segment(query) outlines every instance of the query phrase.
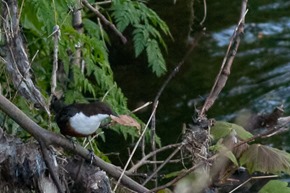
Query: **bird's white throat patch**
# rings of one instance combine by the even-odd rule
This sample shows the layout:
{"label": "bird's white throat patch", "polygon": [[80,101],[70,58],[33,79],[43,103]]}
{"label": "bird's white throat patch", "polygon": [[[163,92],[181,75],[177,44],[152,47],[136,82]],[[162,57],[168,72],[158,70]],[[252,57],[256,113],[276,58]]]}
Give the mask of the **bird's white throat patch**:
{"label": "bird's white throat patch", "polygon": [[94,133],[99,127],[102,121],[110,116],[106,114],[100,114],[89,116],[84,115],[81,111],[80,113],[75,114],[74,116],[70,118],[70,125],[77,131],[75,132],[81,133],[85,135],[89,135]]}

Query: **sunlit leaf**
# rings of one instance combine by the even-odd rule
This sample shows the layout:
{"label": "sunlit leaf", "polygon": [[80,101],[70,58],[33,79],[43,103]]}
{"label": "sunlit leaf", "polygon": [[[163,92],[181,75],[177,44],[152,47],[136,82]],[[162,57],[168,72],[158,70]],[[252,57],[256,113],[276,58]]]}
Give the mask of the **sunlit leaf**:
{"label": "sunlit leaf", "polygon": [[127,115],[123,115],[115,116],[111,115],[111,117],[110,115],[111,119],[119,124],[124,126],[128,126],[135,127],[140,131],[141,127],[141,125],[133,118]]}
{"label": "sunlit leaf", "polygon": [[256,171],[267,173],[277,173],[284,172],[290,174],[290,154],[284,151],[278,149],[263,145],[259,144],[252,144],[254,145],[250,145],[248,149],[243,153],[240,159],[240,164],[246,166],[246,167],[250,173],[252,173]]}
{"label": "sunlit leaf", "polygon": [[225,156],[229,158],[236,166],[239,166],[238,162],[234,154],[230,151],[226,151],[225,154]]}
{"label": "sunlit leaf", "polygon": [[282,193],[290,193],[290,189],[288,186],[287,188],[288,184],[289,183],[278,180],[272,180],[270,181],[265,185],[263,187],[258,193],[273,193],[277,192]]}
{"label": "sunlit leaf", "polygon": [[237,166],[239,166],[238,162],[236,158],[236,157],[233,152],[228,149],[227,147],[220,143],[215,144],[217,145],[211,147],[211,149],[220,153],[228,158]]}
{"label": "sunlit leaf", "polygon": [[169,189],[168,188],[160,190],[156,193],[171,193],[173,192]]}
{"label": "sunlit leaf", "polygon": [[174,192],[179,193],[185,192],[185,190],[188,190],[190,192],[203,192],[210,182],[211,181],[211,177],[207,169],[201,167],[199,168],[198,168],[192,173],[183,178],[176,183],[174,188]]}
{"label": "sunlit leaf", "polygon": [[183,172],[187,172],[184,170],[181,170],[179,171],[170,172],[170,173],[164,175],[163,178],[165,179],[175,177],[182,173]]}
{"label": "sunlit leaf", "polygon": [[244,128],[238,125],[231,123],[221,121],[217,121],[211,129],[211,135],[215,138],[213,139],[217,140],[224,137],[228,135],[233,131],[235,131],[237,136],[238,137],[243,140],[249,139],[250,138],[254,136],[249,132],[244,129]]}

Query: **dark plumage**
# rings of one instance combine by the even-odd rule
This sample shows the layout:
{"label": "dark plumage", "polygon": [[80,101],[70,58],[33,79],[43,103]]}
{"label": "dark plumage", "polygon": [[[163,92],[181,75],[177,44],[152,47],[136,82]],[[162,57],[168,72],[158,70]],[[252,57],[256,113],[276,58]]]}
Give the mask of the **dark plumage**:
{"label": "dark plumage", "polygon": [[115,114],[107,104],[98,101],[91,103],[86,104],[82,103],[76,103],[69,105],[64,105],[62,101],[57,99],[56,97],[53,97],[51,103],[51,108],[55,113],[55,118],[56,122],[60,129],[60,131],[63,135],[67,135],[77,137],[85,137],[91,135],[99,128],[101,121],[108,117]]}

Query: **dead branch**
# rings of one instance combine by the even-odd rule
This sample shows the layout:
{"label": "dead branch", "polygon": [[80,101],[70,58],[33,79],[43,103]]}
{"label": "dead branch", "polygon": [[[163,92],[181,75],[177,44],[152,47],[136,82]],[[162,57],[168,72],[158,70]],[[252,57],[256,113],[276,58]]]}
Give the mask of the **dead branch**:
{"label": "dead branch", "polygon": [[89,9],[90,10],[94,12],[99,19],[100,17],[100,19],[103,23],[111,28],[116,35],[117,33],[117,36],[119,36],[123,44],[126,44],[127,40],[126,37],[124,37],[122,33],[115,27],[115,25],[110,22],[95,8],[86,0],[82,0],[83,5]]}
{"label": "dead branch", "polygon": [[[83,34],[84,30],[84,29],[82,21],[82,13],[80,7],[81,7],[80,3],[81,5],[80,1],[76,1],[76,6],[73,8],[72,13],[72,24],[74,28],[79,34]],[[78,43],[76,46],[74,56],[72,60],[72,64],[70,65],[77,65],[80,69],[83,74],[84,72],[84,62],[82,58],[82,50],[83,44],[82,42],[78,42]]]}
{"label": "dead branch", "polygon": [[209,95],[206,100],[200,112],[199,111],[199,116],[200,118],[205,117],[206,112],[209,110],[214,103],[218,96],[221,91],[224,87],[230,74],[231,67],[233,63],[235,57],[238,50],[239,44],[240,44],[241,36],[242,35],[244,30],[245,16],[247,12],[246,7],[247,9],[247,0],[243,0],[242,2],[240,19],[236,28],[234,31],[229,44],[227,51],[224,58],[219,72],[217,76],[214,84],[211,90]]}
{"label": "dead branch", "polygon": [[169,161],[174,156],[180,151],[184,144],[183,143],[174,150],[162,164],[155,170],[153,172],[143,183],[142,185],[144,185],[144,186],[158,173]]}
{"label": "dead branch", "polygon": [[[40,149],[36,141],[32,140],[24,143],[19,139],[4,133],[0,127],[0,144],[1,148],[0,157],[1,172],[0,173],[0,188],[2,193],[15,192],[31,192],[32,186],[36,192],[40,192],[59,193],[52,179],[52,176],[47,173],[47,165]],[[62,183],[60,184],[61,188],[67,187],[67,193],[70,190],[74,190],[74,192],[95,193],[106,193],[110,192],[110,183],[108,178],[105,173],[98,168],[88,162],[84,162],[84,159],[76,156],[72,158],[63,157],[61,152],[54,149],[54,150],[45,151],[48,157],[53,157],[54,161],[54,166],[55,172]]]}
{"label": "dead branch", "polygon": [[125,173],[130,174],[131,174],[137,171],[139,167],[140,167],[145,164],[147,163],[145,162],[149,160],[148,159],[154,155],[155,155],[160,152],[173,148],[177,147],[181,145],[181,143],[176,143],[178,144],[171,144],[160,148],[156,150],[151,152],[142,158],[138,163],[134,165]]}
{"label": "dead branch", "polygon": [[[57,85],[57,79],[58,61],[58,46],[61,34],[60,29],[58,25],[56,25],[55,27],[54,25],[53,32],[54,45],[53,54],[53,66],[52,70],[51,85],[51,94],[54,96]],[[51,97],[52,99],[52,96]]]}
{"label": "dead branch", "polygon": [[228,193],[232,193],[234,192],[243,186],[247,183],[252,180],[259,179],[264,179],[273,178],[277,178],[280,176],[276,175],[271,175],[267,176],[257,176],[251,177],[245,181],[235,188]]}
{"label": "dead branch", "polygon": [[44,161],[49,171],[54,183],[57,188],[57,189],[60,193],[64,193],[65,191],[63,186],[59,179],[59,174],[57,165],[55,163],[57,162],[54,159],[56,158],[50,155],[52,154],[50,154],[47,146],[41,141],[39,141],[39,146],[40,144],[42,154],[44,159]]}
{"label": "dead branch", "polygon": [[[231,38],[226,55],[225,55],[220,71],[217,76],[216,80],[209,95],[206,100],[202,108],[199,112],[198,117],[199,120],[205,120],[205,114],[208,110],[214,103],[223,87],[224,87],[229,76],[231,67],[239,46],[241,35],[243,33],[245,16],[247,12],[246,8],[247,6],[247,0],[243,0],[242,2],[240,19],[239,20],[237,27],[234,32]],[[216,158],[219,154],[217,154],[206,160],[201,161],[188,170],[171,181],[164,185],[151,190],[148,192],[154,192],[163,189],[172,185],[181,179],[185,176],[192,172],[197,168],[203,165],[207,162]],[[165,83],[165,86],[169,81],[176,73],[173,72],[173,74],[171,78],[171,74]],[[164,88],[162,87],[161,87],[160,91],[160,95],[159,92],[155,98],[159,98]],[[178,70],[178,65],[176,69]],[[153,127],[155,126],[154,124]]]}
{"label": "dead branch", "polygon": [[124,175],[127,168],[136,150],[144,136],[150,123],[152,118],[155,114],[158,104],[158,100],[157,103],[156,103],[149,119],[147,122],[147,123],[141,135],[136,143],[136,144],[126,164],[120,177],[117,182],[113,191],[115,192],[123,176]]}
{"label": "dead branch", "polygon": [[[38,125],[33,121],[12,103],[2,95],[0,95],[0,109],[5,113],[17,123],[25,130],[33,136],[38,142],[44,144],[47,148],[51,145],[64,148],[64,149],[72,152],[75,154],[80,156],[89,161],[91,160],[90,152],[81,146],[77,144],[72,143],[64,137],[58,134],[49,131],[44,129]],[[120,169],[113,165],[105,162],[97,156],[94,155],[93,164],[99,167],[110,175],[117,179],[120,177],[121,173]],[[131,189],[138,192],[145,192],[149,190],[142,186],[127,176],[125,175],[121,178],[121,183]]]}
{"label": "dead branch", "polygon": [[4,40],[4,46],[1,47],[1,53],[4,60],[3,60],[6,65],[6,68],[10,76],[15,87],[22,96],[31,101],[38,106],[44,108],[48,114],[50,114],[48,108],[42,95],[36,86],[34,85],[30,71],[30,63],[27,56],[26,49],[23,43],[23,39],[20,32],[19,26],[18,3],[16,0],[2,0],[1,3],[1,26],[4,32],[1,38]]}
{"label": "dead branch", "polygon": [[[170,73],[168,77],[163,84],[157,93],[157,94],[154,100],[153,105],[154,106],[157,102],[162,94],[164,90],[169,83],[176,75],[179,71],[182,66],[188,58],[193,50],[198,44],[199,40],[200,40],[204,33],[203,31],[201,32],[199,32],[195,39],[194,37],[193,39],[190,45],[191,45],[190,47],[182,59],[176,66],[172,72]],[[155,139],[156,133],[156,116],[154,115],[152,119],[151,126],[151,145],[152,151],[155,151],[156,149]],[[157,161],[156,159],[156,155],[153,155],[153,161]],[[155,163],[154,166],[153,170],[156,171],[157,167],[157,166]]]}
{"label": "dead branch", "polygon": [[166,184],[155,188],[150,190],[151,191],[147,191],[146,193],[157,192],[160,190],[164,189],[173,185],[180,180],[195,170],[200,167],[205,163],[203,162],[201,162],[193,166],[185,172],[182,173],[175,178],[171,181],[167,183]]}

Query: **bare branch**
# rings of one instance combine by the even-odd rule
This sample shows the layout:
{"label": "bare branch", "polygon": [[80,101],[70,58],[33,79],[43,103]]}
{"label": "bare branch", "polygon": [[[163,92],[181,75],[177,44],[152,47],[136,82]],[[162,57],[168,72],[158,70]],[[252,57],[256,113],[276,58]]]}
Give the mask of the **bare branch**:
{"label": "bare branch", "polygon": [[127,40],[126,37],[124,37],[122,33],[115,27],[115,25],[110,22],[96,9],[86,0],[82,0],[83,5],[95,13],[98,18],[100,18],[101,21],[106,25],[110,27],[113,31],[113,32],[117,34],[117,36],[119,36],[123,44],[126,44]]}
{"label": "bare branch", "polygon": [[[47,147],[51,145],[59,146],[76,154],[80,156],[89,161],[91,160],[91,152],[85,149],[81,146],[77,144],[72,143],[64,137],[58,134],[49,131],[44,129],[31,120],[31,119],[20,110],[12,103],[2,95],[0,93],[0,109],[34,137],[39,143],[43,143]],[[107,163],[98,157],[94,156],[93,164],[99,167],[110,175],[117,179],[121,176],[121,172],[119,168],[111,164]],[[121,183],[131,189],[138,192],[144,192],[148,191],[148,189],[134,181],[130,178],[128,176],[124,175],[121,180]]]}
{"label": "bare branch", "polygon": [[186,171],[187,172],[182,173],[171,181],[167,183],[166,184],[150,190],[151,191],[149,191],[145,193],[158,192],[156,191],[161,190],[171,186],[177,182],[181,179],[186,176],[192,172],[196,169],[200,167],[205,163],[203,162],[201,162],[197,164],[192,167]]}
{"label": "bare branch", "polygon": [[60,29],[58,25],[56,25],[55,27],[54,25],[53,32],[54,45],[53,54],[53,66],[52,70],[51,85],[51,94],[54,96],[57,85],[57,78],[58,62],[58,46],[61,34]]}
{"label": "bare branch", "polygon": [[18,4],[16,0],[6,1],[2,0],[1,21],[2,29],[4,29],[3,37],[2,37],[5,41],[5,43],[1,50],[4,54],[3,61],[5,62],[7,70],[9,73],[15,88],[17,89],[22,96],[31,101],[39,106],[44,108],[48,114],[50,114],[48,108],[42,95],[38,89],[34,84],[31,77],[30,70],[30,63],[23,43],[23,39],[20,33],[19,28]]}
{"label": "bare branch", "polygon": [[223,61],[219,72],[217,76],[214,84],[209,95],[206,100],[200,112],[199,113],[199,117],[204,117],[206,112],[209,110],[214,103],[218,96],[221,91],[224,87],[230,74],[231,67],[233,63],[235,57],[240,43],[241,36],[244,30],[245,16],[247,12],[246,8],[247,6],[247,0],[243,0],[242,3],[241,11],[241,15],[237,26],[233,33],[225,56]]}
{"label": "bare branch", "polygon": [[158,104],[158,100],[157,103],[155,105],[151,115],[141,135],[136,143],[136,144],[124,168],[122,173],[117,182],[113,191],[115,192],[123,176],[124,175],[127,168],[136,150],[145,134],[146,131],[150,123],[152,118],[155,114]]}
{"label": "bare branch", "polygon": [[144,186],[158,173],[165,165],[166,164],[169,162],[174,155],[180,151],[184,144],[182,144],[177,148],[175,150],[175,152],[174,150],[163,163],[155,170],[154,171],[143,183],[142,185],[144,185]]}
{"label": "bare branch", "polygon": [[230,193],[232,193],[239,189],[239,188],[243,186],[250,181],[254,179],[264,179],[273,178],[277,178],[280,176],[276,175],[270,175],[268,176],[258,176],[250,177],[250,178],[246,180],[238,186],[229,192]]}
{"label": "bare branch", "polygon": [[58,190],[58,192],[62,193],[66,192],[63,189],[63,188],[59,179],[59,176],[55,165],[54,164],[53,160],[51,158],[47,148],[44,143],[41,142],[43,141],[39,141],[39,142],[41,149],[42,154],[46,165],[49,170],[53,180]]}
{"label": "bare branch", "polygon": [[135,172],[140,167],[146,163],[146,159],[147,160],[154,155],[155,155],[160,152],[173,148],[177,147],[181,145],[181,143],[176,143],[178,144],[171,144],[160,148],[156,150],[151,152],[145,156],[136,164],[125,173],[129,174],[127,173],[131,174]]}
{"label": "bare branch", "polygon": [[[159,99],[164,90],[169,83],[176,75],[179,71],[182,66],[188,58],[190,55],[193,49],[197,46],[198,42],[201,38],[203,34],[203,32],[199,32],[197,36],[192,40],[190,48],[188,50],[182,59],[176,66],[165,81],[157,93],[157,94],[154,100],[153,105],[154,106]],[[156,119],[155,114],[152,119],[151,126],[151,143],[152,151],[155,151],[156,149],[155,139],[156,131]],[[157,165],[155,164],[153,169],[154,171],[157,169]],[[153,156],[153,161],[156,161],[156,155]]]}

